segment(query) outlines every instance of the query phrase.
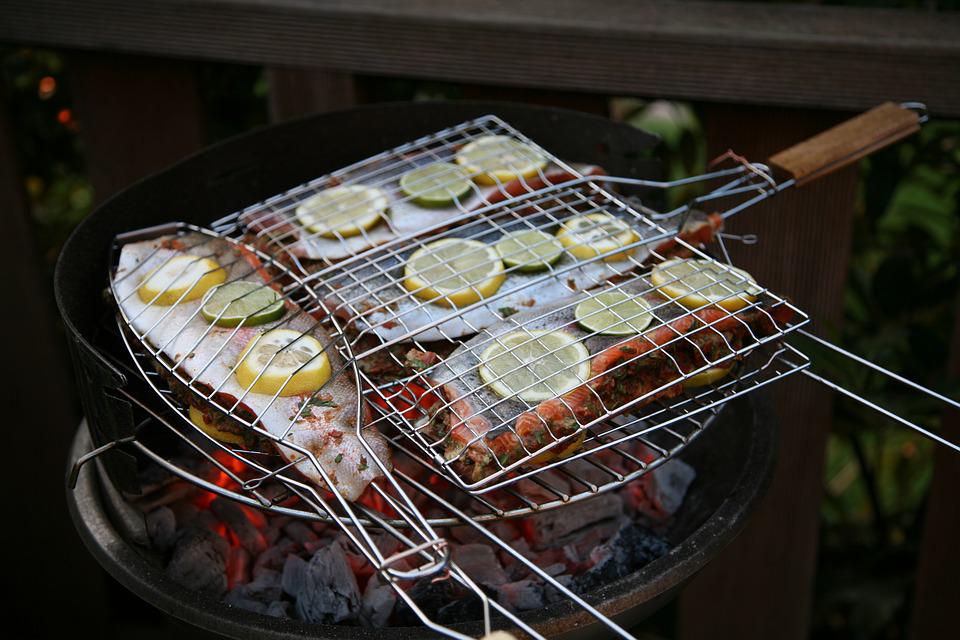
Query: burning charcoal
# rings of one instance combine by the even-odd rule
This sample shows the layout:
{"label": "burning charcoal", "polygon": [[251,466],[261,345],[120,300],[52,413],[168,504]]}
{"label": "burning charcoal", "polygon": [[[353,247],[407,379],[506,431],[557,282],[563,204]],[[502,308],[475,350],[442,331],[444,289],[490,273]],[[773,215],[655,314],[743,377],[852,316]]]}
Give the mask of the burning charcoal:
{"label": "burning charcoal", "polygon": [[283,530],[290,539],[302,545],[316,542],[320,537],[313,531],[311,527],[301,521],[295,520],[284,525]]}
{"label": "burning charcoal", "polygon": [[368,581],[364,591],[360,614],[361,623],[367,626],[381,628],[386,626],[397,599],[397,594],[391,586],[384,583],[379,576],[373,576]]}
{"label": "burning charcoal", "polygon": [[231,591],[222,599],[226,604],[259,614],[265,613],[267,609],[267,605],[259,601],[247,597],[245,590],[242,587]]}
{"label": "burning charcoal", "polygon": [[278,600],[270,603],[267,608],[264,614],[273,617],[282,618],[286,618],[290,617],[288,610],[290,604],[286,601],[282,601]]}
{"label": "burning charcoal", "polygon": [[[452,592],[449,581],[440,581],[434,582],[430,577],[418,579],[408,591],[409,595],[420,609],[428,616],[433,617],[437,615],[438,609],[451,602]],[[397,626],[418,626],[422,623],[418,617],[403,600],[396,601],[393,624]],[[461,620],[473,618],[461,618]]]}
{"label": "burning charcoal", "polygon": [[308,563],[298,556],[292,555],[287,555],[283,567],[281,582],[282,590],[291,596],[295,598],[301,593],[305,586]]}
{"label": "burning charcoal", "polygon": [[[437,621],[443,624],[458,623],[467,620],[475,620],[482,619],[483,615],[483,609],[482,600],[471,593],[440,608],[436,614]],[[496,594],[489,587],[480,586],[491,598],[495,598]]]}
{"label": "burning charcoal", "polygon": [[189,528],[182,531],[177,540],[171,559],[166,568],[165,572],[168,577],[185,588],[208,593],[219,596],[227,590],[226,559],[229,550],[226,541],[218,535],[206,529],[196,528]]}
{"label": "burning charcoal", "polygon": [[255,579],[244,586],[248,597],[266,603],[282,598],[281,573],[268,570],[263,570]]}
{"label": "burning charcoal", "polygon": [[498,602],[513,611],[521,611],[535,609],[544,606],[544,589],[541,585],[528,579],[503,584],[498,587]]}
{"label": "burning charcoal", "polygon": [[506,574],[500,564],[492,547],[482,544],[467,544],[452,547],[452,558],[456,564],[468,574],[470,578],[479,584],[497,586],[506,583],[508,579]]}
{"label": "burning charcoal", "polygon": [[653,493],[650,497],[657,509],[667,516],[673,515],[681,505],[688,489],[696,474],[693,468],[681,460],[673,460],[660,466],[650,474],[655,480]]}
{"label": "burning charcoal", "polygon": [[[551,584],[548,583],[544,585],[544,598],[546,603],[550,604],[561,601],[566,601],[566,596],[559,590]],[[565,587],[572,588],[574,583],[573,577],[567,574],[564,574],[553,577],[556,581]]]}
{"label": "burning charcoal", "polygon": [[599,523],[606,520],[615,520],[623,516],[623,501],[617,493],[607,493],[581,502],[572,504],[561,509],[555,509],[532,516],[528,519],[532,524],[534,546],[562,546],[574,541],[582,530],[595,527]]}
{"label": "burning charcoal", "polygon": [[361,597],[357,583],[342,547],[338,544],[334,544],[317,551],[309,563],[304,575],[303,587],[295,599],[295,610],[300,618],[308,622],[329,623],[337,623],[355,618],[360,610]]}
{"label": "burning charcoal", "polygon": [[218,496],[210,505],[210,509],[236,536],[242,546],[254,556],[261,554],[268,546],[263,535],[249,519],[242,508],[234,502]]}
{"label": "burning charcoal", "polygon": [[169,508],[164,506],[153,510],[145,516],[145,522],[148,534],[152,544],[155,548],[164,553],[170,550],[174,546],[176,535],[176,518],[173,511]]}
{"label": "burning charcoal", "polygon": [[256,558],[252,574],[256,578],[262,570],[281,571],[288,556],[296,550],[296,544],[288,538],[283,537]]}
{"label": "burning charcoal", "polygon": [[574,590],[581,593],[589,591],[610,583],[641,568],[650,562],[666,554],[669,550],[669,545],[665,540],[638,524],[632,523],[625,527],[609,542],[594,549],[589,558],[595,563],[590,569],[574,579]]}
{"label": "burning charcoal", "polygon": [[458,526],[449,529],[449,535],[452,539],[461,544],[481,543],[484,540],[483,535],[471,526]]}
{"label": "burning charcoal", "polygon": [[562,563],[557,563],[541,568],[547,575],[554,577],[563,574],[566,569],[566,565]]}
{"label": "burning charcoal", "polygon": [[227,572],[228,588],[232,589],[237,585],[241,585],[250,581],[250,573],[251,557],[249,552],[245,548],[231,546],[228,553],[226,570]]}

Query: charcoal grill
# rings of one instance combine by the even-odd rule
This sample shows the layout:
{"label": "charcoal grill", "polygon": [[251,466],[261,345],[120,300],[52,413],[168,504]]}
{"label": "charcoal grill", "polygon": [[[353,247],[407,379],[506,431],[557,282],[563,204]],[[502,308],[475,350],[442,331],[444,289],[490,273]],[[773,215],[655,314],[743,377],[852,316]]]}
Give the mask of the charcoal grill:
{"label": "charcoal grill", "polygon": [[[491,332],[469,312],[508,297],[517,287],[410,329],[398,314],[399,335],[381,332],[358,301],[372,302],[373,311],[403,307],[405,295],[390,297],[390,284],[373,286],[363,268],[383,276],[414,249],[425,249],[423,234],[476,238],[545,217],[548,225],[560,224],[559,214],[602,214],[628,220],[642,229],[631,244],[628,270],[618,273],[599,256],[583,262],[604,270],[604,277],[623,276],[678,247],[730,271],[682,238],[699,207],[723,202],[722,218],[863,155],[863,123],[879,129],[868,136],[872,145],[891,142],[915,130],[921,117],[890,104],[865,116],[827,147],[834,163],[808,163],[808,154],[785,152],[772,160],[790,174],[779,181],[768,167],[744,161],[688,180],[664,183],[639,174],[651,167],[637,157],[652,145],[649,136],[598,119],[549,110],[472,104],[371,107],[280,126],[209,150],[116,196],[84,223],[65,248],[57,272],[58,302],[73,336],[72,351],[85,384],[82,393],[95,449],[79,458],[70,477],[73,483],[83,462],[101,455],[112,482],[127,491],[136,491],[134,451],[197,484],[203,481],[169,462],[142,435],[148,423],[186,441],[235,480],[240,492],[208,487],[241,502],[285,513],[281,497],[297,494],[307,507],[293,516],[334,521],[388,581],[447,574],[483,599],[486,631],[492,614],[506,616],[509,625],[536,636],[529,623],[490,599],[453,563],[434,526],[463,521],[498,543],[476,523],[553,508],[615,488],[679,454],[738,396],[808,366],[805,356],[779,339],[807,322],[801,310],[785,299],[759,286],[742,306],[770,327],[758,336],[739,310],[729,314],[753,339],[736,345],[704,318],[702,332],[713,331],[725,344],[719,355],[705,355],[702,344],[681,333],[653,349],[674,365],[673,377],[646,397],[712,367],[747,355],[734,378],[672,402],[630,403],[577,425],[574,433],[552,434],[550,447],[560,447],[580,433],[591,432],[582,451],[532,470],[526,465],[537,451],[526,447],[512,459],[497,461],[492,473],[467,481],[455,469],[456,456],[444,455],[422,431],[426,415],[411,417],[407,386],[377,383],[357,366],[365,358],[383,354],[402,364],[388,348],[401,343],[452,340],[468,333]],[[284,294],[306,312],[321,315],[332,327],[333,347],[347,363],[333,374],[348,376],[379,411],[372,422],[393,433],[392,446],[442,475],[446,487],[473,495],[469,508],[458,507],[418,480],[383,465],[358,427],[357,435],[386,478],[375,490],[393,515],[346,501],[312,453],[258,427],[262,413],[251,419],[208,392],[202,392],[167,359],[165,376],[150,365],[165,359],[136,315],[124,310],[125,293],[111,285],[121,312],[115,329],[110,304],[96,310],[85,305],[103,284],[93,269],[79,266],[92,255],[114,268],[119,243],[171,234],[190,239],[200,248],[213,237],[236,244],[285,281]],[[290,223],[290,214],[304,197],[336,184],[393,180],[417,158],[450,159],[446,154],[481,135],[504,134],[531,144],[538,139],[564,142],[539,151],[560,174],[541,171],[515,185],[499,184],[469,206],[458,199],[452,215],[431,227],[405,231],[388,222],[377,230],[386,237],[331,238],[343,251],[336,262],[311,270],[303,262],[318,241]],[[185,408],[169,382],[170,376],[224,413],[309,460],[329,491],[325,494],[290,472],[291,462],[264,466],[251,452],[228,447],[188,426]],[[672,211],[658,211],[656,191],[697,181],[714,184],[705,196]],[[623,629],[500,542],[501,546],[567,596],[571,603],[620,635],[629,636]],[[406,549],[384,559],[366,532],[374,528],[391,533]],[[550,486],[540,473],[546,468],[567,474],[583,488],[571,495]],[[446,515],[427,519],[409,498],[410,493],[428,495]],[[206,451],[217,447],[244,464],[251,474],[237,476]],[[681,367],[669,345],[689,343],[701,356],[693,367]],[[602,482],[585,481],[570,469],[585,460],[610,476]],[[633,469],[611,468],[595,461],[595,452],[610,449],[621,455]],[[562,266],[526,284],[540,285],[574,274],[585,265]],[[641,439],[657,456],[644,461],[616,447]],[[517,488],[522,479],[534,481],[555,498],[532,500]],[[435,625],[398,586],[397,590],[428,627],[461,638],[461,630]],[[593,162],[620,176],[613,179],[562,161],[561,156]],[[489,496],[495,490],[505,490],[521,507],[504,508]],[[632,188],[641,199],[622,199],[607,190],[614,184]],[[349,326],[379,339],[372,348],[347,330]],[[402,558],[420,563],[402,571],[393,565]],[[484,444],[482,434],[474,434],[463,450]],[[413,376],[434,392],[430,379],[421,372]],[[277,481],[282,487],[280,494],[260,490]],[[361,127],[370,136],[353,139],[354,127]],[[457,334],[450,327],[453,320],[467,326]],[[460,122],[437,132],[437,125]],[[224,213],[207,228],[199,226]],[[784,320],[775,310],[791,311]],[[187,221],[171,226],[171,217]]]}

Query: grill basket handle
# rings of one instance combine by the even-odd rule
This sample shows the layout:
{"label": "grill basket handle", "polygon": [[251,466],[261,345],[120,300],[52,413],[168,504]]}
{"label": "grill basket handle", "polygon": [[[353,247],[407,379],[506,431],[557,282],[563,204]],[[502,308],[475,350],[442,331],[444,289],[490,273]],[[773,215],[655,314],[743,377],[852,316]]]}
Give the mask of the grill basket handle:
{"label": "grill basket handle", "polygon": [[769,158],[769,165],[795,180],[798,186],[827,175],[851,164],[882,148],[890,145],[919,131],[921,123],[925,118],[923,105],[911,104],[900,105],[890,102],[886,102],[811,138],[803,141]]}

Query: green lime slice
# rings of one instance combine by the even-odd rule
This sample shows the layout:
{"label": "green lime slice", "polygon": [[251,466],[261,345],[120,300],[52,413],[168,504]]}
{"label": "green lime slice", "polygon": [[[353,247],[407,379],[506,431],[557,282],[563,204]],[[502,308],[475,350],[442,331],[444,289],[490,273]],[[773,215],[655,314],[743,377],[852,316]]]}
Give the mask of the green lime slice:
{"label": "green lime slice", "polygon": [[205,299],[201,308],[201,313],[208,322],[224,327],[234,327],[243,322],[245,326],[260,325],[280,318],[285,312],[285,306],[278,293],[266,285],[245,281],[235,281],[215,289]]}
{"label": "green lime slice", "polygon": [[517,271],[532,272],[544,270],[557,261],[563,253],[564,247],[554,236],[537,230],[528,230],[510,233],[503,237],[495,246],[507,267],[517,267]]}
{"label": "green lime slice", "polygon": [[434,163],[413,169],[403,174],[400,180],[400,186],[403,192],[419,204],[430,207],[448,206],[457,199],[465,195],[471,188],[471,183],[468,176],[459,166],[449,163]]}
{"label": "green lime slice", "polygon": [[575,309],[575,317],[582,328],[588,331],[610,335],[629,335],[641,333],[652,322],[651,305],[641,297],[630,295],[621,291],[612,290],[598,293],[580,302]]}
{"label": "green lime slice", "polygon": [[585,346],[570,334],[562,331],[515,331],[499,337],[488,346],[480,356],[479,375],[490,389],[503,398],[516,397],[527,402],[532,403],[559,396],[586,382],[590,374],[590,355]]}

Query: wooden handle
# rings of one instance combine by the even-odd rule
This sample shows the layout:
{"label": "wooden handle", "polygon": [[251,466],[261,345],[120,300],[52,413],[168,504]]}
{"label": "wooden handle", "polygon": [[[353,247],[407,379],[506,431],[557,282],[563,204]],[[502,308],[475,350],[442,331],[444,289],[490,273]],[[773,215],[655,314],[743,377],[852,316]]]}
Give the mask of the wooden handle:
{"label": "wooden handle", "polygon": [[797,144],[768,158],[771,166],[795,179],[798,186],[831,173],[851,164],[875,151],[898,141],[919,131],[919,114],[891,102],[887,102],[815,136]]}

